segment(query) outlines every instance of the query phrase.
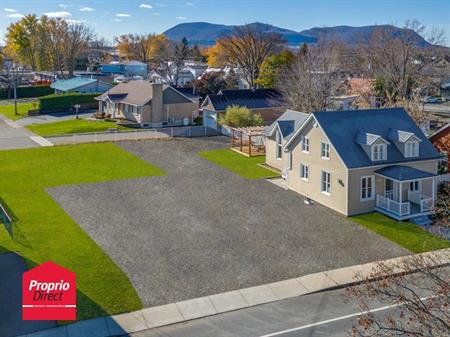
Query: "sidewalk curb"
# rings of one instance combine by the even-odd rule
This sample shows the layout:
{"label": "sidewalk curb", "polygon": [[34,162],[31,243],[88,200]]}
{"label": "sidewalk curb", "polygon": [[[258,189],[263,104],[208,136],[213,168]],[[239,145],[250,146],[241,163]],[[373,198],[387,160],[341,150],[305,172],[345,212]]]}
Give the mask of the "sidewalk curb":
{"label": "sidewalk curb", "polygon": [[[329,289],[346,286],[355,283],[355,276],[359,275],[363,277],[369,276],[373,268],[378,262],[396,263],[410,259],[414,254],[401,257],[331,270],[268,284],[236,290],[144,309],[134,312],[99,318],[77,322],[69,325],[19,336],[20,337],[107,337],[118,336],[196,319],[286,299]],[[441,255],[442,259],[434,266],[438,266],[450,263],[450,261],[445,259],[445,255],[450,253],[450,248],[436,251],[417,254],[425,257],[434,254]],[[404,272],[399,269],[398,273]]]}

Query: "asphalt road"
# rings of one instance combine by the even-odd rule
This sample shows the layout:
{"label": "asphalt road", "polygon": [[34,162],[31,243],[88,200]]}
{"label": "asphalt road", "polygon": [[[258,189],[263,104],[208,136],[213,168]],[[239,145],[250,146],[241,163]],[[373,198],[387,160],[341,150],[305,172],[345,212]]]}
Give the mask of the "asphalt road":
{"label": "asphalt road", "polygon": [[[313,337],[320,336],[349,337],[352,327],[357,325],[357,320],[361,313],[354,301],[345,301],[345,290],[339,289],[294,298],[240,310],[161,328],[148,330],[128,335],[132,337],[255,337]],[[371,302],[370,310],[378,317],[389,315],[395,318],[399,312],[397,306],[389,303]],[[450,267],[440,269],[442,276],[449,275]],[[423,299],[430,295],[416,288],[417,293]],[[419,275],[418,279],[424,284],[428,282]]]}

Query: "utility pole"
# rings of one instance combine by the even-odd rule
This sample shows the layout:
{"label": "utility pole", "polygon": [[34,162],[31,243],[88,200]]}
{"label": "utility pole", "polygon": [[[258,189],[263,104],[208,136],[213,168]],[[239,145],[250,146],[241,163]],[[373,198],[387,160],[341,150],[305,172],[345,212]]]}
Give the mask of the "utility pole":
{"label": "utility pole", "polygon": [[17,87],[16,83],[15,68],[15,63],[13,59],[12,74],[13,89],[14,99],[14,107],[15,115],[18,115],[17,108]]}

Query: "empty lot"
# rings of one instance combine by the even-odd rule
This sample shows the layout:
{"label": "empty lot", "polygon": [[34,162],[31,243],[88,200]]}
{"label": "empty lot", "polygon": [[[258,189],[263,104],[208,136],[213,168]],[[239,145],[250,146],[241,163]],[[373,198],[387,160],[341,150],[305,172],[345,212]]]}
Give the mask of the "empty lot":
{"label": "empty lot", "polygon": [[282,189],[264,180],[247,180],[198,156],[198,151],[227,147],[228,143],[222,138],[205,138],[158,141],[122,142],[120,146],[166,171],[167,176],[52,188],[47,191],[83,229],[105,250],[130,278],[145,306],[152,306],[300,276],[315,272],[407,254],[407,251],[320,205],[307,206],[300,195]]}

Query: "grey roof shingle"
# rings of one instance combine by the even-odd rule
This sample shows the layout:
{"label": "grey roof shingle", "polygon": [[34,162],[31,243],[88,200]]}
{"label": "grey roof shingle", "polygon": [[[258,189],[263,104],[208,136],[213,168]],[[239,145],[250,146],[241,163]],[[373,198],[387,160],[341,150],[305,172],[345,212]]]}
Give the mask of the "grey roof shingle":
{"label": "grey roof shingle", "polygon": [[[385,164],[440,158],[439,154],[403,108],[388,108],[384,109],[357,110],[335,111],[328,111],[314,112],[313,115],[322,128],[344,163],[349,168],[353,168]],[[405,158],[396,146],[392,143],[387,146],[387,160],[372,162],[360,144],[356,141],[359,134],[371,134],[380,136],[387,139],[392,130],[399,130],[406,132],[413,133],[417,138],[421,140],[419,144],[419,158]]]}
{"label": "grey roof shingle", "polygon": [[410,137],[414,135],[412,132],[407,132],[405,131],[392,129],[389,134],[388,137],[389,140],[396,141],[402,143],[404,143],[410,139]]}
{"label": "grey roof shingle", "polygon": [[370,133],[358,131],[356,138],[356,142],[361,145],[369,145],[369,146],[376,142],[377,140],[381,139],[385,140],[379,135],[377,135]]}
{"label": "grey roof shingle", "polygon": [[266,132],[268,136],[277,125],[278,125],[281,131],[283,139],[288,140],[294,133],[306,120],[310,116],[309,114],[288,109],[273,123],[269,127]]}
{"label": "grey roof shingle", "polygon": [[419,179],[430,178],[435,176],[434,174],[416,169],[408,166],[398,165],[394,165],[392,166],[388,166],[381,169],[374,171],[378,174],[388,178],[394,179],[398,181],[405,181]]}

